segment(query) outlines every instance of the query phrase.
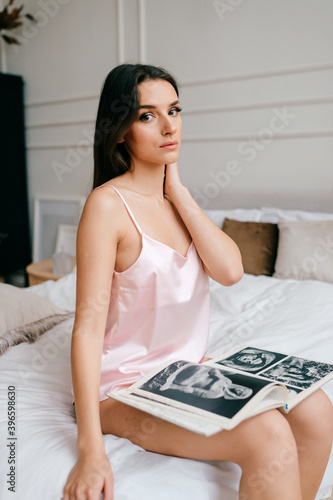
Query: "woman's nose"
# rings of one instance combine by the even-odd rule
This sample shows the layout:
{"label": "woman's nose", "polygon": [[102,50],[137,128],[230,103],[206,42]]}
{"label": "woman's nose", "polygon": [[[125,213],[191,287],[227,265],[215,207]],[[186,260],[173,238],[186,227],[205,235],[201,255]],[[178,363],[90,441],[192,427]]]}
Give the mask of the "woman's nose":
{"label": "woman's nose", "polygon": [[168,117],[170,116],[166,117],[165,118],[163,122],[162,131],[163,135],[171,134],[175,134],[177,130],[176,123],[175,125],[174,117]]}

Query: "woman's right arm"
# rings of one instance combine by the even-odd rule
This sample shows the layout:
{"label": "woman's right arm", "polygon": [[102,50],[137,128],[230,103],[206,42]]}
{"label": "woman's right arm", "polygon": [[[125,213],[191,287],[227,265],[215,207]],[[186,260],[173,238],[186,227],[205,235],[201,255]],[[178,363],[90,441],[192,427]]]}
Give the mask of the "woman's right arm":
{"label": "woman's right arm", "polygon": [[112,216],[115,212],[116,204],[115,194],[109,189],[98,189],[89,196],[80,221],[77,237],[77,291],[75,321],[73,331],[71,356],[73,385],[78,431],[78,461],[69,476],[64,491],[64,500],[73,499],[99,500],[101,491],[104,490],[104,500],[113,499],[113,478],[110,464],[105,451],[100,422],[99,401],[101,358],[106,323],[109,306],[111,285],[116,256],[117,244],[119,235]]}

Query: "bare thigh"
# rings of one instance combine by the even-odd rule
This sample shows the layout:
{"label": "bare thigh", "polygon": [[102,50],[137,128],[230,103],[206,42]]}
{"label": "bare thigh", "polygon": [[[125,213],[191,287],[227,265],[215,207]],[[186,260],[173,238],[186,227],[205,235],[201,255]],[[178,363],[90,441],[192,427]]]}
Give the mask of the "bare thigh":
{"label": "bare thigh", "polygon": [[280,440],[286,436],[286,443],[292,434],[288,423],[278,410],[271,410],[246,420],[230,431],[224,431],[209,437],[202,436],[114,400],[109,399],[100,403],[101,424],[103,434],[111,434],[128,439],[146,450],[162,454],[187,458],[206,460],[226,460],[240,463],[254,449],[263,450],[267,445],[268,441]]}

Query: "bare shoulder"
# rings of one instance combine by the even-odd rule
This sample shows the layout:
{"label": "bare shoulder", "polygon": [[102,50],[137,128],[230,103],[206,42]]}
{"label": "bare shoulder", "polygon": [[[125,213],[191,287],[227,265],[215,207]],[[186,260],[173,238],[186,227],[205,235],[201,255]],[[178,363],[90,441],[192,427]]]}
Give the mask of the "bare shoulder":
{"label": "bare shoulder", "polygon": [[103,185],[93,190],[89,195],[86,202],[85,209],[87,208],[89,211],[93,211],[103,209],[117,208],[119,204],[119,197],[115,191],[111,186],[107,184],[103,184]]}
{"label": "bare shoulder", "polygon": [[77,264],[79,283],[88,284],[83,286],[92,291],[94,287],[105,288],[109,285],[109,280],[112,273],[116,258],[118,243],[122,239],[121,216],[122,211],[121,202],[115,191],[111,188],[100,188],[91,192],[86,201],[79,224],[77,235]]}
{"label": "bare shoulder", "polygon": [[112,230],[118,230],[121,226],[122,202],[113,188],[107,185],[103,185],[103,187],[93,190],[88,197],[85,204],[80,223],[81,226],[87,223],[92,224],[105,229]]}

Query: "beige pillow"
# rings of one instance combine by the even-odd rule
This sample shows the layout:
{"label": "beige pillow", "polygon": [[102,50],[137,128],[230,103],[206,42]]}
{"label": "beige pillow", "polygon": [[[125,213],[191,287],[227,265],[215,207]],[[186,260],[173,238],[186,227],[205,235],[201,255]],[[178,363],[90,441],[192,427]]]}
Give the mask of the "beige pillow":
{"label": "beige pillow", "polygon": [[273,274],[278,242],[278,229],[276,224],[256,222],[242,222],[226,218],[222,228],[225,233],[233,239],[238,246],[242,256],[244,271],[246,273],[256,275],[267,275],[271,276]]}
{"label": "beige pillow", "polygon": [[8,284],[0,283],[0,354],[2,354],[10,347],[25,341],[30,342],[36,341],[42,333],[59,323],[73,316],[73,313],[69,313],[57,307],[47,300],[39,297],[20,288]]}
{"label": "beige pillow", "polygon": [[281,221],[278,223],[279,231],[279,242],[274,277],[286,279],[288,278],[301,280],[310,279],[324,281],[333,283],[333,221]]}

